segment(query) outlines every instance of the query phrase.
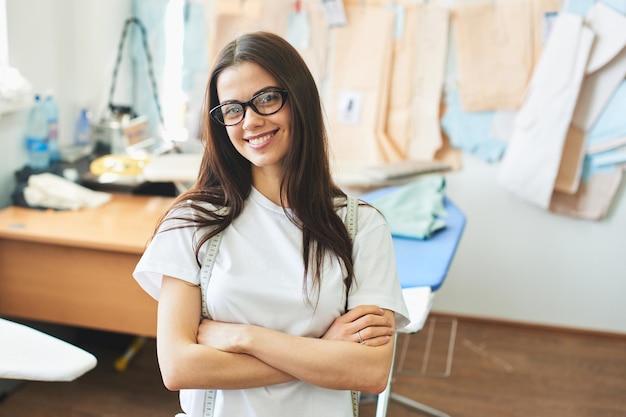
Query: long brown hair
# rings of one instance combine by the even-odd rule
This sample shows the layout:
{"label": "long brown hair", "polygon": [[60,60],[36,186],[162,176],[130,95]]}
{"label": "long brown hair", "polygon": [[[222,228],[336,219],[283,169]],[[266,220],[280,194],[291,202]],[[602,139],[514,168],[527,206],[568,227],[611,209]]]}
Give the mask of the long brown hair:
{"label": "long brown hair", "polygon": [[[328,156],[327,136],[319,94],[315,81],[299,53],[283,38],[269,32],[255,32],[242,35],[226,45],[219,55],[207,85],[202,134],[204,151],[197,181],[192,188],[178,197],[173,206],[190,205],[194,210],[194,218],[179,218],[208,231],[198,240],[195,251],[199,263],[199,249],[210,237],[223,230],[240,214],[252,187],[251,164],[232,145],[225,127],[211,119],[208,110],[219,104],[217,89],[217,79],[224,69],[244,63],[255,63],[272,75],[288,93],[287,103],[292,113],[292,139],[290,147],[283,159],[280,196],[285,195],[292,213],[285,210],[286,214],[302,231],[304,273],[303,292],[310,302],[307,281],[308,271],[312,272],[312,288],[319,294],[323,259],[328,254],[334,255],[345,268],[346,274],[344,281],[348,293],[353,281],[352,245],[346,227],[336,212],[338,199],[345,206],[345,193],[336,186],[331,177]],[[210,203],[216,210],[210,210],[204,203]]]}

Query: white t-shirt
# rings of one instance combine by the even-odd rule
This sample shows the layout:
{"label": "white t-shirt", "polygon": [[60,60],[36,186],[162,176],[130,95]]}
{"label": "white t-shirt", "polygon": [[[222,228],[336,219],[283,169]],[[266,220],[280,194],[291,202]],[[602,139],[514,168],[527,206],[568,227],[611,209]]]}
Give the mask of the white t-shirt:
{"label": "white t-shirt", "polygon": [[[253,324],[299,336],[320,338],[334,320],[345,312],[345,290],[342,270],[338,261],[333,256],[326,256],[318,298],[315,290],[309,290],[309,297],[316,309],[306,302],[303,293],[302,233],[287,217],[282,207],[276,205],[253,188],[242,212],[224,232],[207,290],[207,305],[211,318],[220,321]],[[348,299],[348,309],[365,304],[371,304],[396,312],[397,328],[404,327],[409,321],[397,274],[391,236],[385,221],[378,211],[366,206],[359,206],[358,228],[353,247],[355,277]],[[253,389],[217,391],[215,416],[261,417],[290,416],[329,416],[352,417],[350,392],[324,389],[301,381],[291,382]],[[200,273],[193,247],[198,238],[195,228],[186,227],[156,234],[135,269],[134,277],[146,292],[158,300],[162,277],[167,275],[199,285]],[[182,390],[180,394],[181,406],[188,417],[202,417],[203,390]],[[342,208],[337,213],[345,220],[346,209]],[[204,259],[206,247],[200,249],[200,260]]]}

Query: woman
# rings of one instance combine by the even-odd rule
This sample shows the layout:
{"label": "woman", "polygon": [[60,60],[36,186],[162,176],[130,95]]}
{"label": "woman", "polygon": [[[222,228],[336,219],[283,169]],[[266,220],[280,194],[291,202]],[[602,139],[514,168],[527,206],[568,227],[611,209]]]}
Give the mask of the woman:
{"label": "woman", "polygon": [[[205,390],[217,390],[214,404],[210,406],[215,416],[353,416],[349,390],[380,393],[386,386],[392,359],[395,327],[405,325],[408,317],[397,277],[390,233],[381,215],[374,208],[360,204],[358,212],[358,230],[353,245],[343,220],[346,214],[346,196],[332,181],[329,168],[326,134],[318,91],[314,80],[297,51],[285,40],[271,33],[259,32],[240,36],[221,51],[207,86],[208,109],[204,122],[203,139],[206,145],[196,186],[179,197],[163,220],[133,274],[147,292],[159,300],[157,338],[158,359],[164,383],[169,390],[181,390],[181,405],[187,416],[203,416]],[[207,239],[219,232],[223,233],[208,287],[206,301],[211,319],[201,320],[200,267],[206,251]]]}

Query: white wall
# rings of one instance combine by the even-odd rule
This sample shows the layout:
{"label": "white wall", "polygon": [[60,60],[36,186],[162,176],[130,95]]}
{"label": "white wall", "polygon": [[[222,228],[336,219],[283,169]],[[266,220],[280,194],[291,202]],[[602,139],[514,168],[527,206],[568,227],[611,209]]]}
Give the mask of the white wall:
{"label": "white wall", "polygon": [[[111,75],[119,38],[125,18],[131,14],[130,0],[85,1],[77,0],[54,1],[50,0],[7,0],[7,31],[9,47],[9,65],[18,69],[31,83],[35,92],[42,94],[50,88],[57,94],[60,107],[59,137],[62,145],[71,143],[79,107],[85,105],[96,108],[106,101],[109,89]],[[11,202],[9,197],[15,186],[14,173],[26,163],[26,153],[23,146],[23,134],[26,122],[26,110],[15,113],[0,116],[0,207],[5,207]]]}
{"label": "white wall", "polygon": [[607,218],[597,222],[565,217],[541,210],[518,199],[496,183],[499,166],[488,164],[470,155],[465,155],[463,171],[448,175],[448,194],[467,215],[467,226],[447,279],[435,297],[434,310],[467,315],[569,327],[626,333],[626,184],[623,184]]}
{"label": "white wall", "polygon": [[77,0],[52,1],[48,0],[7,0],[9,52],[10,65],[16,67],[33,85],[35,92],[42,93],[50,87],[58,97],[61,112],[59,132],[61,142],[71,143],[75,123],[81,106],[87,106],[95,110],[105,102],[108,97],[111,76],[117,51],[117,47],[124,21],[131,13],[131,0],[83,1]]}
{"label": "white wall", "polygon": [[[623,187],[608,219],[598,222],[577,220],[545,212],[520,201],[496,184],[498,165],[491,165],[466,154],[462,171],[448,175],[448,194],[466,213],[468,220],[466,230],[447,279],[435,298],[434,310],[460,314],[543,324],[626,333],[626,198]],[[52,87],[59,95],[62,115],[71,116],[79,105],[92,103],[96,105],[106,99],[118,40],[124,20],[130,13],[130,0],[101,1],[85,0],[8,0],[9,59],[33,84],[36,91]],[[25,115],[15,114],[0,118],[0,206],[7,206],[13,172],[25,162],[25,154],[20,144]],[[69,116],[61,122],[61,140],[69,140],[74,123]]]}

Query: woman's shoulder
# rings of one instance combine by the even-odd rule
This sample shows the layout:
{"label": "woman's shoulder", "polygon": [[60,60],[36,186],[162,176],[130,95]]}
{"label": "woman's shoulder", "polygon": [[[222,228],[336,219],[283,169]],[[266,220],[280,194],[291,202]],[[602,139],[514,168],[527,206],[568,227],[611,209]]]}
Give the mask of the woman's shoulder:
{"label": "woman's shoulder", "polygon": [[176,227],[200,226],[207,223],[207,221],[212,223],[223,215],[223,209],[208,201],[197,199],[177,199],[172,205],[166,213],[162,221],[162,226],[169,227],[173,226]]}

